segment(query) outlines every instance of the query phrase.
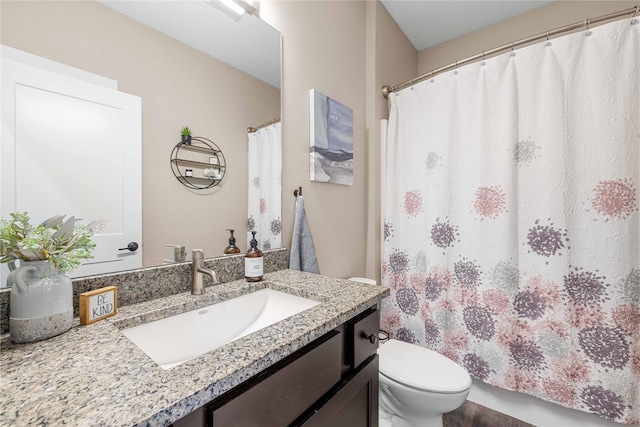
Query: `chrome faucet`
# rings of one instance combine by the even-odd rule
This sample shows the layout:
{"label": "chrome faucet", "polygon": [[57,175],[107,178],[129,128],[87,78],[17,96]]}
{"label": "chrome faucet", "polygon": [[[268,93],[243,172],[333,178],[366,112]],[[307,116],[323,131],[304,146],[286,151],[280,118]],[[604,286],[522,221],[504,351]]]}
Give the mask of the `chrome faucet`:
{"label": "chrome faucet", "polygon": [[213,280],[213,284],[218,284],[219,282],[215,271],[204,267],[204,251],[201,249],[192,249],[192,286],[191,295],[203,295],[205,292],[203,276],[208,275]]}

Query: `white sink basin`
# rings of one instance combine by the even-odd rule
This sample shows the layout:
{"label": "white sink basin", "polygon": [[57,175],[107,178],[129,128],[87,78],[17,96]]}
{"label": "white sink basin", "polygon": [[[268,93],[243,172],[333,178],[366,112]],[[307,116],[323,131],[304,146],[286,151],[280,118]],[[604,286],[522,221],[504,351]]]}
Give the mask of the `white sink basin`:
{"label": "white sink basin", "polygon": [[232,299],[170,317],[122,330],[124,334],[164,369],[168,369],[263,328],[320,304],[319,302],[270,289],[264,289]]}

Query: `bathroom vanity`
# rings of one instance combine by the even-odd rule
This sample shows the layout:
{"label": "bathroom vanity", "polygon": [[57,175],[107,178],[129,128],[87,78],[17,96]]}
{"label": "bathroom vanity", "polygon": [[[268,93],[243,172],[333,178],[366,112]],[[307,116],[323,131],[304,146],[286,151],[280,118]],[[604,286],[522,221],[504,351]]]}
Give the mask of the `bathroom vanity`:
{"label": "bathroom vanity", "polygon": [[[378,386],[377,332],[379,328],[379,316],[375,306],[389,293],[386,288],[289,270],[265,274],[264,282],[250,283],[240,280],[207,287],[206,295],[194,296],[186,292],[119,308],[118,315],[87,326],[76,325],[67,333],[38,343],[15,345],[5,334],[0,341],[0,425],[25,426],[37,425],[112,426],[280,426],[293,425],[316,426],[377,426]],[[284,292],[321,302],[316,306],[168,369],[163,369],[123,334],[125,328],[224,301],[265,288]],[[217,329],[225,325],[211,325]]]}
{"label": "bathroom vanity", "polygon": [[377,335],[379,328],[379,311],[372,307],[235,388],[175,423],[173,427],[217,427],[256,426],[265,427],[290,426],[319,426],[370,427],[378,425],[378,358],[376,351],[378,346]]}

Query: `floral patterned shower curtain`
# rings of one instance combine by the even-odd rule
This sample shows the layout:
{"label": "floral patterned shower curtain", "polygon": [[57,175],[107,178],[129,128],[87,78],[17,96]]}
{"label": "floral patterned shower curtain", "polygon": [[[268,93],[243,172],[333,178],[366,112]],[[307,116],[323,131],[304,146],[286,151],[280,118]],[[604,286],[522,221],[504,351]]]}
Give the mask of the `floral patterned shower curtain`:
{"label": "floral patterned shower curtain", "polygon": [[281,248],[281,185],[282,163],[281,132],[281,124],[277,123],[248,134],[248,160],[249,178],[248,201],[247,248],[249,247],[252,236],[251,231],[257,231],[258,248],[262,249]]}
{"label": "floral patterned shower curtain", "polygon": [[640,180],[640,27],[636,20],[626,19],[521,49],[446,73],[391,95],[384,205],[383,284],[391,288],[391,296],[382,302],[382,324],[395,338],[432,348],[462,365],[476,379],[624,423],[640,423],[640,241],[638,199]]}

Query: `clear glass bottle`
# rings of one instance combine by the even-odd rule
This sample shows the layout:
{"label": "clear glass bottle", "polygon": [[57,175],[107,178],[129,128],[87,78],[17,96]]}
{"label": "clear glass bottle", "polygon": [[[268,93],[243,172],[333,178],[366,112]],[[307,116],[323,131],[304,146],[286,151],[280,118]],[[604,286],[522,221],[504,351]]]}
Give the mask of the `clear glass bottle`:
{"label": "clear glass bottle", "polygon": [[257,231],[252,231],[253,238],[250,242],[250,247],[245,256],[245,277],[247,282],[257,282],[263,280],[263,253],[257,248],[257,241],[255,237]]}

